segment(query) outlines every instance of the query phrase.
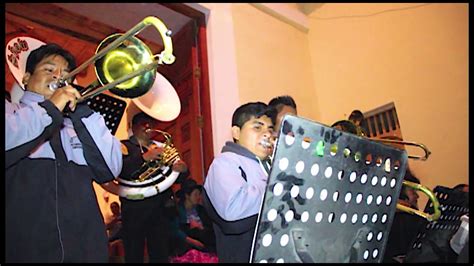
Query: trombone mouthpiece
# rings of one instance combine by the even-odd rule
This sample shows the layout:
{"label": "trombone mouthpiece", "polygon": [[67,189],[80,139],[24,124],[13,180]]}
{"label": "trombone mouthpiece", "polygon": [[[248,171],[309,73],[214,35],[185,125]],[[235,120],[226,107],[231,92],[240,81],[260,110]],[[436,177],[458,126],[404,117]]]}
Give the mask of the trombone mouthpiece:
{"label": "trombone mouthpiece", "polygon": [[260,144],[264,146],[266,148],[273,148],[273,143],[272,143],[266,139],[264,139],[260,141]]}
{"label": "trombone mouthpiece", "polygon": [[53,91],[53,92],[60,88],[68,85],[67,81],[66,81],[58,80],[60,81],[55,81],[48,84],[49,89]]}

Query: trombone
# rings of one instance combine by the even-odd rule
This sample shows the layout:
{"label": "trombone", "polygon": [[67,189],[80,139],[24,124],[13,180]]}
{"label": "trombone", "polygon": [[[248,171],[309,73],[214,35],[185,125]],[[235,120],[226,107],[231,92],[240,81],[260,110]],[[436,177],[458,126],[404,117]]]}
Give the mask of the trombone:
{"label": "trombone", "polygon": [[422,156],[408,155],[408,158],[418,160],[426,161],[431,154],[431,151],[423,144],[414,142],[398,140],[382,139],[371,139],[371,140],[379,142],[381,142],[389,144],[400,144],[404,145],[415,146],[420,148],[424,151],[424,155]]}
{"label": "trombone", "polygon": [[397,209],[413,214],[417,215],[429,221],[429,222],[437,220],[440,217],[441,213],[440,209],[440,205],[436,197],[432,191],[425,187],[419,184],[412,182],[404,180],[402,185],[405,185],[414,189],[417,190],[421,191],[426,194],[433,204],[433,208],[434,212],[433,214],[428,214],[423,212],[403,205],[399,203],[396,204]]}
{"label": "trombone", "polygon": [[[161,64],[172,64],[175,60],[173,53],[172,41],[170,37],[172,33],[161,20],[152,16],[148,16],[124,34],[113,34],[102,41],[97,48],[96,54],[65,76],[48,85],[52,91],[67,85],[69,80],[82,71],[93,62],[95,62],[95,69],[99,82],[94,82],[81,92],[81,97],[77,102],[82,102],[89,98],[101,93],[106,90],[123,97],[130,98],[138,97],[146,93],[152,87],[156,74],[156,68]],[[151,51],[141,40],[134,36],[150,25],[155,27],[160,33],[164,44],[164,49],[160,54],[152,55]],[[98,87],[101,83],[103,87]]]}
{"label": "trombone", "polygon": [[[440,217],[441,213],[439,208],[440,204],[433,192],[420,184],[415,183],[404,180],[403,185],[413,188],[414,190],[418,190],[426,194],[428,198],[432,201],[433,205],[434,212],[433,214],[429,214],[397,203],[396,207],[400,210],[423,217],[430,222],[436,220]],[[331,125],[331,127],[336,128],[345,132],[351,133],[361,137],[367,138],[364,132],[361,127],[357,125],[353,122],[349,120],[340,120]],[[384,143],[389,144],[395,144],[410,145],[415,146],[421,148],[425,152],[425,156],[418,156],[408,155],[408,158],[417,160],[421,160],[425,161],[431,153],[425,145],[413,142],[403,141],[399,140],[377,139],[370,139],[370,140]]]}
{"label": "trombone", "polygon": [[[382,139],[371,139],[369,140],[390,144],[397,144],[413,146],[421,148],[425,154],[423,156],[413,155],[408,155],[408,158],[412,159],[426,161],[431,154],[431,151],[424,145],[419,143],[407,141],[400,140]],[[351,133],[363,137],[367,137],[361,127],[357,125],[353,122],[349,120],[341,120],[336,122],[331,126],[339,129],[345,132]]]}

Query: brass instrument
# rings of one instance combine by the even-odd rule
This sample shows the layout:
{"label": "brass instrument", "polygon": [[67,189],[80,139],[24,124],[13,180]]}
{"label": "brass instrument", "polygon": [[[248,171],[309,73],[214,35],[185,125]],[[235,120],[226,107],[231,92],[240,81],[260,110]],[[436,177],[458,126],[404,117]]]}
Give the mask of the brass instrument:
{"label": "brass instrument", "polygon": [[[77,102],[82,102],[107,90],[116,95],[127,98],[137,98],[138,107],[146,107],[143,111],[156,119],[165,119],[169,121],[177,117],[180,111],[180,103],[177,95],[170,83],[155,70],[160,65],[174,63],[175,59],[170,31],[161,20],[153,16],[149,16],[123,34],[119,33],[113,34],[104,39],[97,47],[95,55],[63,77],[49,84],[50,90],[55,90],[67,85],[72,78],[94,62],[97,79],[80,92],[81,96]],[[170,134],[163,132],[167,140],[164,146],[165,152],[162,160],[155,161],[141,167],[138,175],[131,180],[118,177],[107,185],[108,191],[115,194],[129,199],[138,200],[153,196],[168,189],[177,179],[179,172],[173,171],[171,165],[179,158],[179,154],[172,144]],[[163,40],[164,49],[161,53],[153,55],[149,47],[134,35],[151,25],[158,30]],[[156,107],[153,102],[157,101],[161,103],[160,99],[166,99],[167,105],[179,105],[160,108],[151,108]],[[170,114],[166,113],[170,110],[174,111]],[[158,84],[165,81],[167,84]]]}
{"label": "brass instrument", "polygon": [[405,185],[414,189],[414,190],[418,190],[421,191],[426,194],[433,204],[434,213],[432,214],[428,214],[423,212],[403,205],[399,203],[396,205],[399,210],[407,212],[411,214],[414,214],[424,218],[430,222],[433,221],[437,220],[441,214],[440,207],[440,205],[436,197],[432,191],[425,187],[420,184],[404,180],[402,185]]}
{"label": "brass instrument", "polygon": [[[389,144],[397,144],[413,146],[421,148],[424,152],[423,156],[408,155],[408,158],[417,160],[421,160],[423,161],[427,160],[431,153],[428,148],[424,145],[419,143],[407,141],[400,140],[380,139],[370,139],[370,140],[384,143]],[[331,127],[334,127],[346,132],[354,134],[362,137],[366,137],[364,132],[360,126],[355,125],[352,121],[348,120],[341,120],[334,123]]]}
{"label": "brass instrument", "polygon": [[132,200],[139,200],[153,196],[166,190],[176,181],[180,173],[173,170],[173,165],[180,157],[178,150],[175,148],[170,134],[161,130],[149,128],[145,130],[146,133],[155,132],[162,134],[165,138],[165,143],[161,143],[164,150],[161,157],[159,159],[148,162],[144,162],[140,168],[136,172],[132,174],[132,179],[125,179],[118,176],[116,180],[118,187],[114,193]]}
{"label": "brass instrument", "polygon": [[422,156],[408,155],[408,158],[417,160],[421,160],[423,161],[427,160],[431,153],[428,149],[424,144],[414,142],[398,140],[382,139],[370,139],[372,140],[389,144],[400,144],[404,145],[415,146],[420,148],[424,151],[424,155]]}
{"label": "brass instrument", "polygon": [[[81,97],[77,102],[82,102],[107,90],[116,95],[127,98],[137,98],[132,100],[146,113],[152,117],[159,120],[171,121],[179,115],[180,109],[180,103],[178,95],[172,86],[156,69],[159,65],[174,63],[175,59],[170,31],[161,20],[152,16],[148,16],[124,34],[114,34],[106,38],[99,44],[95,55],[63,77],[49,84],[49,88],[53,91],[67,85],[79,73],[94,62],[97,80],[81,91]],[[168,166],[176,161],[180,157],[171,142],[169,134],[165,133],[167,140],[165,146],[165,161],[161,162],[155,162],[154,168],[147,167],[147,173],[139,180],[125,180],[118,177],[107,185],[108,191],[117,195],[131,199],[141,199],[153,196],[169,188],[177,179],[179,172],[174,171]],[[22,80],[24,75],[27,58],[30,52],[45,43],[30,37],[13,38],[7,45],[7,56],[13,59],[6,61],[18,84],[22,86]],[[141,40],[134,36],[149,26],[152,26],[158,30],[163,40],[164,51],[154,56],[151,51]],[[13,101],[17,102],[21,96],[24,88],[16,85]],[[15,54],[8,50],[9,46],[17,46],[24,48],[15,50]],[[19,62],[14,61],[14,59],[19,58]]]}
{"label": "brass instrument", "polygon": [[148,128],[145,132],[147,133],[152,132],[157,132],[161,134],[165,137],[166,142],[164,144],[163,151],[160,158],[156,160],[150,162],[146,162],[142,165],[141,169],[145,169],[138,175],[138,181],[142,182],[148,179],[154,175],[157,171],[159,169],[165,166],[172,166],[174,162],[180,158],[179,153],[173,144],[171,135],[169,133],[156,129],[152,129]]}
{"label": "brass instrument", "polygon": [[[403,180],[403,185],[407,186],[420,191],[426,194],[433,204],[434,214],[428,214],[418,210],[397,203],[396,208],[403,211],[420,216],[426,219],[431,222],[436,220],[440,217],[441,213],[439,207],[439,203],[436,197],[433,192],[424,186],[420,184],[415,183]],[[341,120],[336,122],[331,126],[345,132],[351,133],[361,137],[367,138],[364,133],[361,127],[355,124],[349,120]],[[412,156],[408,155],[408,158],[419,160],[426,160],[431,153],[425,145],[412,142],[394,140],[380,139],[370,139],[370,140],[387,144],[396,144],[411,145],[419,147],[423,149],[425,153],[424,157],[416,156]]]}
{"label": "brass instrument", "polygon": [[[144,19],[124,34],[113,34],[102,41],[97,48],[96,54],[68,74],[49,85],[50,90],[55,90],[68,84],[69,80],[82,71],[91,63],[95,61],[95,69],[98,79],[81,92],[81,97],[77,102],[82,102],[91,97],[110,89],[111,92],[122,97],[131,98],[138,97],[148,92],[153,85],[156,75],[156,68],[161,64],[172,64],[175,60],[172,44],[171,35],[171,31],[167,29],[163,22],[157,18],[151,16]],[[141,40],[134,36],[150,25],[154,26],[160,32],[164,45],[164,49],[159,55],[153,55],[150,50]],[[101,88],[99,83],[103,85]]]}

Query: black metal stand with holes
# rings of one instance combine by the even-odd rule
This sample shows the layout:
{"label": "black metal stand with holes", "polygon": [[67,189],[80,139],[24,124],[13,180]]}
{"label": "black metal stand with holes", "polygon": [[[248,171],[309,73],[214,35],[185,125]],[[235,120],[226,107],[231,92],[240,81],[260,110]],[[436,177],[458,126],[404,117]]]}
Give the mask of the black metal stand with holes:
{"label": "black metal stand with holes", "polygon": [[[411,244],[404,262],[412,263],[439,262],[443,263],[454,262],[457,256],[450,247],[450,240],[459,228],[461,224],[461,216],[469,212],[469,194],[465,192],[457,191],[446,187],[438,186],[433,191],[440,203],[441,215],[438,220],[430,222],[426,222]],[[425,207],[424,213],[433,213],[431,200]]]}
{"label": "black metal stand with holes", "polygon": [[257,226],[257,230],[252,249],[251,262],[381,262],[391,226],[407,163],[407,155],[404,151],[328,127],[306,119],[287,115],[284,120],[278,139],[272,167]]}
{"label": "black metal stand with holes", "polygon": [[90,108],[95,111],[99,113],[103,116],[107,126],[112,134],[115,134],[125,110],[126,106],[126,102],[120,99],[102,93],[88,99],[86,101]]}

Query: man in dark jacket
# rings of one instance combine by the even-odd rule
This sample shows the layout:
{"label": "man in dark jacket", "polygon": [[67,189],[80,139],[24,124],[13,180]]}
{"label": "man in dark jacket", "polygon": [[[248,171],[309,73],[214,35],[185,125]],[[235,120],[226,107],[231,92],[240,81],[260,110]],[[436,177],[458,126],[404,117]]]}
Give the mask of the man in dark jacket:
{"label": "man in dark jacket", "polygon": [[54,44],[48,44],[40,47],[29,54],[22,82],[26,91],[18,104],[6,101],[5,126],[5,182],[6,190],[5,249],[7,262],[108,262],[108,243],[105,225],[97,201],[92,182],[103,183],[112,180],[120,173],[122,166],[122,157],[119,140],[111,134],[100,114],[92,111],[86,104],[76,104],[80,94],[73,86],[67,85],[56,90],[50,89],[48,85],[55,82],[75,68],[75,59],[69,52]]}
{"label": "man in dark jacket", "polygon": [[[414,240],[421,227],[426,223],[424,219],[420,217],[397,209],[393,220],[391,229],[389,234],[383,261],[389,263],[402,262],[404,259],[410,247],[411,242]],[[418,210],[418,193],[412,188],[407,186],[403,186],[399,196],[398,203],[411,208]],[[419,184],[420,184],[420,180],[412,174],[409,168],[407,168],[404,180]]]}
{"label": "man in dark jacket", "polygon": [[[170,222],[169,211],[166,206],[172,200],[172,189],[167,189],[142,199],[133,199],[122,196],[120,197],[122,212],[122,238],[124,245],[126,263],[144,263],[145,240],[149,258],[149,263],[155,263],[168,262]],[[141,171],[145,162],[152,162],[160,159],[164,151],[164,147],[157,144],[163,144],[153,140],[153,135],[149,129],[153,129],[155,120],[144,113],[137,113],[132,120],[132,127],[133,135],[127,140],[122,141],[123,145],[124,159],[123,157],[124,165],[119,177],[126,180],[139,180],[135,177],[142,172]],[[180,182],[187,174],[189,174],[186,163],[178,158],[178,159],[172,162],[172,170],[180,173],[176,182]]]}

